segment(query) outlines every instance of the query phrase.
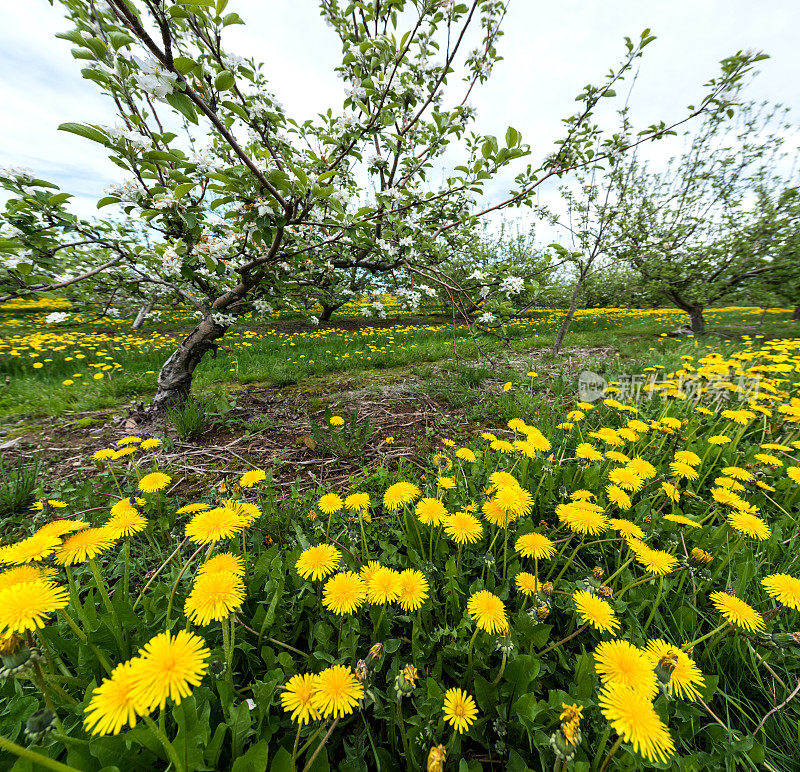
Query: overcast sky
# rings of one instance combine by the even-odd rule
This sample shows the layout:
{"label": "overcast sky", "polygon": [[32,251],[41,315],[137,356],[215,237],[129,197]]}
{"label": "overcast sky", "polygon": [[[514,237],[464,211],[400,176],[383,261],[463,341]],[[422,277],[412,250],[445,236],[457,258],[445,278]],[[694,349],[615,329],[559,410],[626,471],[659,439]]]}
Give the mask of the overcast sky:
{"label": "overcast sky", "polygon": [[[533,147],[535,160],[551,152],[560,130],[560,120],[575,110],[574,98],[587,82],[596,82],[624,56],[623,36],[637,38],[646,26],[658,37],[645,51],[631,104],[634,122],[642,127],[662,119],[671,122],[685,115],[687,105],[698,102],[703,83],[718,73],[718,60],[739,50],[756,49],[772,56],[758,66],[761,73],[748,91],[752,98],[780,102],[792,108],[795,122],[800,120],[800,47],[796,36],[800,25],[800,4],[795,0],[769,0],[759,3],[748,0],[563,0],[559,3],[512,0],[499,47],[502,57],[488,83],[474,92],[470,101],[479,111],[474,130],[503,136],[506,126],[513,125]],[[57,1],[53,7],[45,0],[4,3],[0,36],[0,165],[27,167],[76,195],[75,210],[88,217],[96,213],[94,203],[108,184],[121,179],[125,173],[108,161],[101,145],[56,130],[60,122],[75,121],[112,125],[118,121],[93,83],[80,77],[80,62],[71,58],[70,44],[53,36],[68,28]],[[249,24],[228,29],[226,49],[263,60],[275,94],[293,117],[304,119],[330,107],[340,113],[344,86],[331,70],[339,60],[338,39],[321,21],[314,0],[231,0],[226,11],[237,11]],[[501,195],[505,182],[500,180],[488,194]]]}

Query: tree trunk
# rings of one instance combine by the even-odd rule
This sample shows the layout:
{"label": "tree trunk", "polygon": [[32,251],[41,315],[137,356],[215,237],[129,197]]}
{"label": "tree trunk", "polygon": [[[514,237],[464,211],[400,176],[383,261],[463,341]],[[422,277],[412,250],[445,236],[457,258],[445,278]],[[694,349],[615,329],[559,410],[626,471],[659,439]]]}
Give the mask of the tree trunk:
{"label": "tree trunk", "polygon": [[556,338],[553,345],[552,352],[555,356],[559,353],[565,337],[568,331],[575,314],[579,293],[584,280],[584,276],[579,276],[574,288],[571,300],[570,305],[557,333]]}
{"label": "tree trunk", "polygon": [[144,321],[155,306],[158,298],[154,296],[143,304],[138,313],[132,325],[132,329],[136,330],[140,329]]}
{"label": "tree trunk", "polygon": [[705,322],[703,313],[704,309],[702,305],[693,305],[689,308],[688,312],[690,316],[690,324],[693,334],[697,335],[701,335],[705,334]]}
{"label": "tree trunk", "polygon": [[215,324],[209,317],[199,323],[172,354],[161,368],[158,379],[158,390],[148,411],[158,413],[172,406],[183,404],[189,397],[194,370],[208,351],[216,351],[217,346],[214,341],[223,336],[228,328]]}
{"label": "tree trunk", "polygon": [[335,304],[329,305],[323,302],[321,303],[322,307],[322,312],[319,317],[320,321],[324,321],[326,322],[330,320],[334,312],[340,308],[346,303],[342,302]]}
{"label": "tree trunk", "polygon": [[800,321],[800,304],[796,304],[794,307],[792,318],[793,321]]}

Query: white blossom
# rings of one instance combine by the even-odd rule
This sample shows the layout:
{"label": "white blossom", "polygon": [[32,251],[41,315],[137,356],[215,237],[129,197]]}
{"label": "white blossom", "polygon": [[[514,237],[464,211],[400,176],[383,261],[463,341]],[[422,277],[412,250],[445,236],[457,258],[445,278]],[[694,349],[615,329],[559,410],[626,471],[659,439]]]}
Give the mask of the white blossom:
{"label": "white blossom", "polygon": [[46,323],[51,324],[63,322],[69,318],[70,314],[65,312],[52,312],[45,317],[44,320]]}
{"label": "white blossom", "polygon": [[228,327],[232,326],[236,321],[235,315],[222,313],[223,312],[216,312],[210,315],[214,323],[219,326]]}
{"label": "white blossom", "polygon": [[524,289],[524,281],[522,278],[514,276],[508,276],[503,279],[500,285],[500,290],[510,295],[518,294],[520,292]]}
{"label": "white blossom", "polygon": [[133,58],[140,70],[134,75],[134,79],[139,88],[159,99],[163,99],[174,91],[177,81],[177,76],[164,69],[158,61],[151,57],[143,61],[135,57]]}

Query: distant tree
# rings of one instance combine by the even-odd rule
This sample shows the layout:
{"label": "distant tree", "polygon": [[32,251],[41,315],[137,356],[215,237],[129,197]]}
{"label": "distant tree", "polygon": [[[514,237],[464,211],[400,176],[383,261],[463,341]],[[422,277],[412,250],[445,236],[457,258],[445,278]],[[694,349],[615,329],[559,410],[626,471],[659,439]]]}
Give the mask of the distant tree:
{"label": "distant tree", "polygon": [[730,106],[722,103],[707,113],[697,132],[687,134],[687,151],[671,160],[664,171],[654,172],[632,154],[622,171],[630,185],[624,215],[615,224],[613,255],[636,269],[648,289],[657,292],[689,315],[691,329],[696,335],[705,333],[704,308],[725,298],[748,282],[771,272],[783,263],[788,238],[796,229],[796,206],[785,191],[792,186],[790,160],[797,153],[794,128],[786,122],[784,107],[747,103],[736,105],[742,91],[739,83],[730,96]]}

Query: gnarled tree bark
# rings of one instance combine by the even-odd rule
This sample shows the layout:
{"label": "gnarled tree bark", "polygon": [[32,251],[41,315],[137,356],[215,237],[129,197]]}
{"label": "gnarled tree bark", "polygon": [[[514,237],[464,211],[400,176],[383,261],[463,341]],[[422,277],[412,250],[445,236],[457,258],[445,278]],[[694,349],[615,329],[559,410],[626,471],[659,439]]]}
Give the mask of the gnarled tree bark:
{"label": "gnarled tree bark", "polygon": [[149,413],[159,413],[171,407],[185,403],[189,396],[194,371],[204,355],[210,351],[215,351],[218,347],[215,341],[225,334],[227,327],[215,324],[211,318],[207,316],[186,337],[163,365],[159,374],[157,391],[149,409]]}

